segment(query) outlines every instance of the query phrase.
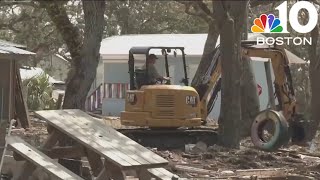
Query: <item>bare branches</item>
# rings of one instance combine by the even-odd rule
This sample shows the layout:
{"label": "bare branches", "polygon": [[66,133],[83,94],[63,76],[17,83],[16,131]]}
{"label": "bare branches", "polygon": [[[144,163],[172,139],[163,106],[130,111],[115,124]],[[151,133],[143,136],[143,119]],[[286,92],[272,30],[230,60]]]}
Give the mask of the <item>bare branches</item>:
{"label": "bare branches", "polygon": [[179,1],[177,0],[177,2],[178,2],[185,5],[185,12],[190,15],[197,16],[201,18],[206,21],[206,22],[211,23],[214,21],[213,15],[212,13],[206,4],[202,1]]}
{"label": "bare branches", "polygon": [[15,25],[21,22],[24,22],[30,20],[34,18],[38,18],[36,17],[31,16],[24,11],[22,11],[19,15],[15,15],[18,17],[15,17],[11,19],[10,19],[9,23],[0,23],[0,29],[8,29],[13,31],[17,33],[21,32],[20,30],[15,27]]}
{"label": "bare branches", "polygon": [[41,6],[45,8],[52,21],[55,25],[57,29],[61,34],[64,40],[67,45],[73,59],[76,59],[82,55],[80,55],[82,44],[82,38],[80,34],[79,29],[74,26],[69,19],[65,8],[62,3],[56,2],[57,1],[51,2],[39,1]]}
{"label": "bare branches", "polygon": [[262,5],[267,5],[273,3],[280,2],[277,0],[263,0],[265,1],[257,0],[250,0],[250,6],[252,7],[256,7]]}
{"label": "bare branches", "polygon": [[39,5],[33,1],[0,1],[0,6],[12,6],[17,5],[30,6],[35,8],[40,6]]}

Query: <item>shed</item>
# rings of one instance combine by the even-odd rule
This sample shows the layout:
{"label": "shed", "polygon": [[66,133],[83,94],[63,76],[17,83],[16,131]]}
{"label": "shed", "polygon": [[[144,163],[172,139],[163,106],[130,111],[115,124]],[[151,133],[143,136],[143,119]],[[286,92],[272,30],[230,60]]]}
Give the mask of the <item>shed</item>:
{"label": "shed", "polygon": [[[180,47],[184,47],[185,49],[187,69],[189,80],[191,82],[200,62],[204,47],[207,38],[207,34],[141,34],[139,35],[128,35],[108,37],[102,41],[100,51],[101,60],[98,66],[96,79],[88,96],[87,106],[89,110],[94,111],[98,109],[104,115],[119,116],[120,112],[124,110],[124,97],[126,91],[129,87],[128,61],[129,51],[131,47],[138,46],[159,46]],[[265,73],[264,68],[264,63],[262,62],[268,59],[256,58],[252,58],[253,60],[252,64],[257,82],[262,88],[262,93],[260,96],[260,104],[262,110],[268,105],[268,97]],[[175,84],[180,84],[179,81],[183,75],[183,69],[180,63],[183,62],[174,60],[181,57],[178,50],[178,54],[176,59],[173,54],[169,55],[169,67],[170,75],[174,74],[171,81]],[[150,51],[160,57],[156,64],[156,67],[160,73],[165,73],[164,62],[161,56],[161,51]],[[218,118],[220,111],[220,97],[219,95],[215,106],[210,116],[212,118]],[[257,37],[265,37],[261,34],[253,33],[248,33],[249,40],[256,40]],[[135,66],[142,66],[145,61],[139,61],[140,57],[134,57],[138,60]],[[288,55],[293,55],[292,53],[288,51]],[[220,43],[219,38],[216,45]]]}
{"label": "shed", "polygon": [[[20,45],[5,41],[0,40],[0,156],[2,153],[2,149],[1,149],[4,145],[4,139],[6,134],[6,130],[9,120],[16,118],[16,114],[23,114],[27,117],[27,112],[25,108],[25,104],[22,96],[21,87],[19,84],[20,80],[20,77],[18,61],[22,60],[26,60],[32,55],[34,55],[34,53],[25,50],[25,46]],[[22,119],[21,125],[24,127],[28,127],[29,125],[28,123],[27,119]],[[18,108],[23,105],[24,108]],[[20,104],[21,106],[17,106]]]}

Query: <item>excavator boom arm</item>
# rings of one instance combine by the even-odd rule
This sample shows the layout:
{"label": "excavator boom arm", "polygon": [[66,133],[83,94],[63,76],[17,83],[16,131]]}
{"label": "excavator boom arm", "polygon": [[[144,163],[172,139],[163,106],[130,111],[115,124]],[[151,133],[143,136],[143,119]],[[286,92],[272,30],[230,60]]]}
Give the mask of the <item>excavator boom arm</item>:
{"label": "excavator boom arm", "polygon": [[[242,46],[242,53],[244,56],[266,58],[271,60],[271,62],[275,78],[274,83],[275,93],[278,100],[278,111],[282,111],[286,119],[289,120],[292,118],[295,113],[295,109],[296,101],[295,99],[288,59],[283,49],[279,48],[265,48],[250,47]],[[201,101],[201,107],[202,119],[205,121],[212,108],[213,104],[221,85],[221,81],[220,77],[221,73],[221,66],[220,57],[221,53],[218,46],[215,51],[215,54],[210,67],[208,69],[203,83],[196,88],[199,93]],[[208,98],[211,94],[212,91],[212,95],[210,99]]]}

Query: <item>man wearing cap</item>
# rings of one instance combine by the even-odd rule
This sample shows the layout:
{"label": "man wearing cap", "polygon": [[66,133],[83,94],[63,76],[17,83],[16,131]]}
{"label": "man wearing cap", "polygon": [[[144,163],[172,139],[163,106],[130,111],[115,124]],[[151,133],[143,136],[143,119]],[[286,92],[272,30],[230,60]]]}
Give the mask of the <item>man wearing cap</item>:
{"label": "man wearing cap", "polygon": [[[151,82],[154,83],[158,80],[169,80],[169,78],[168,77],[164,77],[159,74],[154,65],[156,61],[157,58],[158,60],[158,57],[154,54],[150,54],[147,59],[146,63],[148,63],[148,75]],[[146,64],[141,68],[145,70],[146,68]]]}

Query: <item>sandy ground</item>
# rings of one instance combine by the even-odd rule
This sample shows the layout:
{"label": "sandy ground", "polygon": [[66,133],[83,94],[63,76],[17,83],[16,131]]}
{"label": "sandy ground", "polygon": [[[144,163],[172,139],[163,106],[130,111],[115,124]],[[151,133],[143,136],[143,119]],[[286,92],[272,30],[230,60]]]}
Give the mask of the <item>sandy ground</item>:
{"label": "sandy ground", "polygon": [[[196,151],[175,150],[177,151],[159,151],[153,147],[151,150],[168,160],[171,165],[179,165],[203,169],[212,171],[211,175],[200,173],[179,171],[175,168],[170,168],[168,169],[183,177],[195,179],[201,177],[207,179],[215,174],[219,174],[237,170],[275,168],[285,168],[289,172],[303,175],[311,177],[314,179],[320,179],[320,153],[320,140],[317,138],[312,147],[310,153],[310,147],[305,147],[291,146],[283,149],[283,150],[275,152],[266,152],[255,149],[251,143],[249,138],[242,141],[240,149],[235,150],[223,148],[218,146],[204,147]],[[37,146],[43,143],[43,142],[47,136],[46,123],[42,121],[32,118],[31,127],[27,131],[23,130],[14,130],[12,134],[20,136],[32,145]],[[106,122],[106,124],[110,125],[118,123],[116,119],[112,119],[113,122]]]}

